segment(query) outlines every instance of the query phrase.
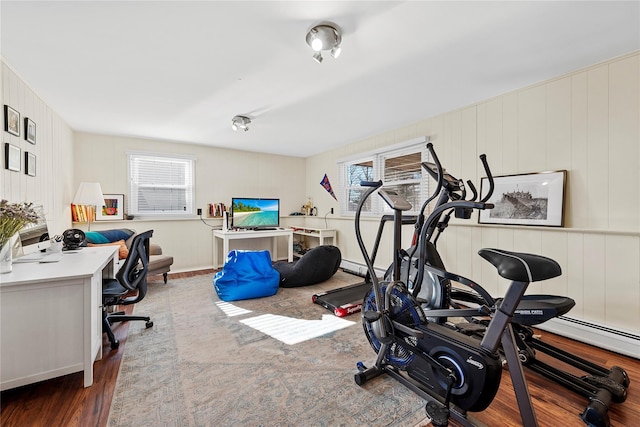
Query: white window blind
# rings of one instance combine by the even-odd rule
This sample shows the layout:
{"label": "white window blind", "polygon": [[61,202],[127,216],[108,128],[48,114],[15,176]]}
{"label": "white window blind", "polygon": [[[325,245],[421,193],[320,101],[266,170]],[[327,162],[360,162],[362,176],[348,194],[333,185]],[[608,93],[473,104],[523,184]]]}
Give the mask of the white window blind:
{"label": "white window blind", "polygon": [[[393,190],[405,197],[413,207],[411,212],[418,213],[423,202],[427,197],[427,179],[423,175],[423,170],[421,166],[422,158],[422,151],[414,148],[397,152],[387,153],[380,156],[381,173],[383,182],[385,187]],[[392,212],[386,203],[383,203],[385,211]]]}
{"label": "white window blind", "polygon": [[[356,159],[338,162],[338,167],[340,175],[340,207],[342,215],[353,215],[356,209],[362,194],[365,190],[360,184],[361,180],[373,181],[382,180],[384,187],[392,189],[405,197],[411,204],[413,209],[403,214],[415,214],[419,212],[423,202],[429,197],[429,175],[422,170],[421,163],[428,160],[428,152],[426,148],[426,138],[414,143],[403,144],[368,154]],[[392,211],[379,197],[373,196],[366,203],[363,209],[363,215],[380,215]]]}
{"label": "white window blind", "polygon": [[176,157],[155,154],[129,153],[129,214],[144,216],[151,215],[165,216],[174,215],[193,215],[193,208],[194,158]]}

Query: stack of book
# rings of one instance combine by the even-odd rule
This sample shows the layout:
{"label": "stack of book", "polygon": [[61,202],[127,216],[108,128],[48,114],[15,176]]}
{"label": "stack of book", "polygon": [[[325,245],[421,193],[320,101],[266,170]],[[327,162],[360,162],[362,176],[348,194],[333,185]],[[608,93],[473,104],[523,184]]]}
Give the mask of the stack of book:
{"label": "stack of book", "polygon": [[227,211],[227,206],[223,203],[217,203],[213,204],[209,204],[208,207],[208,213],[209,217],[222,217],[223,213]]}
{"label": "stack of book", "polygon": [[71,204],[72,222],[93,222],[95,218],[94,216],[95,214],[94,208],[92,206]]}

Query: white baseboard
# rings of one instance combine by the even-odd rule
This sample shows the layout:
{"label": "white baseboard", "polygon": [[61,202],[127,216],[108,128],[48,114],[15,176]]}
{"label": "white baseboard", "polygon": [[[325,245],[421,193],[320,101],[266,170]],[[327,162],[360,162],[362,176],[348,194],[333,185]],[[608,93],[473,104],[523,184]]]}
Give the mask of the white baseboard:
{"label": "white baseboard", "polygon": [[573,318],[568,316],[561,316],[558,318],[552,319],[540,325],[534,326],[537,328],[595,346],[638,359],[640,359],[640,335],[630,332],[615,329],[595,323]]}

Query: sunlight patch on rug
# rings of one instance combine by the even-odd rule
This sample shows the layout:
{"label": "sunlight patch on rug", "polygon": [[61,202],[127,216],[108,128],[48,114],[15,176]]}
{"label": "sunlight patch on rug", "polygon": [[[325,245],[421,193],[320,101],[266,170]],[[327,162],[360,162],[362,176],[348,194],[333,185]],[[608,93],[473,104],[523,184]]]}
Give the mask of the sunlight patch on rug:
{"label": "sunlight patch on rug", "polygon": [[356,323],[327,314],[323,315],[321,320],[314,320],[298,319],[289,317],[270,314],[262,315],[239,321],[286,344],[291,345],[297,344],[353,325]]}
{"label": "sunlight patch on rug", "polygon": [[232,317],[246,314],[251,313],[251,311],[236,306],[227,302],[220,301],[215,303],[227,316]]}

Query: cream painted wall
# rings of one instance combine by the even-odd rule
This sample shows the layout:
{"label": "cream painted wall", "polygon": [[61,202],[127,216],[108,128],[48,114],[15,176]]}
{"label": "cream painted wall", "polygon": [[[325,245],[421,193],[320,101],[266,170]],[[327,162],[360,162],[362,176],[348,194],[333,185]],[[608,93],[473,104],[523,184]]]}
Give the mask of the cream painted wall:
{"label": "cream painted wall", "polygon": [[[636,52],[604,63],[444,114],[307,159],[307,191],[318,203],[320,214],[337,205],[318,184],[323,172],[327,172],[336,186],[338,182],[336,161],[342,157],[426,135],[430,137],[443,164],[454,176],[478,182],[483,172],[477,156],[486,153],[494,175],[500,175],[566,169],[568,174],[564,228],[497,226],[478,225],[476,217],[469,221],[456,220],[439,241],[439,248],[448,269],[477,280],[495,295],[501,295],[508,284],[498,277],[494,268],[476,255],[481,247],[498,247],[511,250],[544,254],[557,260],[564,270],[561,277],[532,285],[529,292],[567,295],[576,300],[577,305],[570,313],[573,317],[636,333],[640,332],[640,163],[640,53]],[[352,218],[329,217],[326,224],[339,230],[339,243],[344,259],[363,262],[356,243]],[[378,221],[365,221],[363,234],[371,248]],[[384,269],[391,263],[391,250],[381,251],[376,265]],[[381,247],[392,248],[390,227]],[[412,227],[404,227],[405,247],[409,244]]]}
{"label": "cream painted wall", "polygon": [[[73,191],[73,164],[74,160],[73,141],[73,133],[67,124],[6,64],[2,61],[0,69],[1,75],[0,97],[3,105],[9,105],[21,114],[21,133],[19,137],[3,131],[2,148],[2,169],[0,173],[0,198],[15,202],[33,202],[44,206],[49,229],[51,233],[61,233],[71,225],[69,208]],[[4,143],[11,143],[21,149],[21,172],[10,171],[4,168]],[[27,142],[24,137],[24,120],[25,116],[36,122],[36,145]],[[25,175],[24,158],[25,151],[36,155],[36,177]]]}
{"label": "cream painted wall", "polygon": [[[37,125],[38,144],[34,145],[4,132],[4,140],[38,155],[37,178],[2,169],[1,197],[14,201],[34,201],[44,203],[51,232],[58,233],[71,226],[69,205],[79,182],[98,180],[106,193],[126,193],[126,149],[196,155],[196,204],[204,208],[208,202],[227,201],[234,195],[282,198],[282,212],[296,211],[311,196],[320,216],[305,219],[307,226],[336,228],[339,232],[337,241],[346,260],[362,261],[354,236],[352,219],[337,216],[338,203],[318,184],[326,172],[335,188],[338,184],[336,159],[425,135],[430,136],[447,168],[458,177],[480,179],[477,156],[486,152],[495,175],[562,169],[569,170],[565,229],[481,226],[472,221],[453,223],[439,244],[447,267],[466,276],[477,278],[495,295],[503,291],[506,285],[476,254],[480,247],[493,246],[545,254],[557,259],[565,272],[562,277],[532,286],[533,291],[570,295],[578,304],[571,312],[574,317],[637,333],[640,320],[640,56],[638,52],[592,67],[369,138],[305,160],[159,141],[74,133],[6,64],[2,63],[2,100],[25,116],[33,118]],[[139,230],[151,228],[157,231],[153,239],[176,258],[176,272],[211,266],[211,231],[196,219],[183,221],[96,223],[94,227],[130,226]],[[364,222],[366,242],[371,246],[379,222],[372,220]],[[384,269],[390,262],[390,253],[380,252],[378,265]],[[299,224],[303,218],[284,218],[284,224]],[[382,241],[382,248],[392,247],[389,232]],[[405,227],[405,235],[409,237],[412,227]],[[327,214],[333,206],[337,214]]]}
{"label": "cream painted wall", "polygon": [[[199,145],[83,133],[77,132],[75,136],[75,185],[82,181],[100,182],[104,193],[111,194],[127,194],[127,151],[138,151],[191,156],[196,157],[195,176],[195,198],[196,208],[202,208],[205,214],[209,203],[223,202],[230,206],[232,197],[272,197],[281,199],[281,214],[286,215],[295,210],[299,210],[305,199],[304,179],[295,179],[305,175],[305,160],[299,158],[208,147]],[[127,227],[139,232],[154,228],[153,242],[162,246],[164,252],[174,256],[173,271],[186,271],[212,267],[212,229],[207,224],[220,227],[220,219],[205,219],[206,225],[195,216],[191,219],[150,221],[137,218],[131,221],[93,223],[92,229]],[[86,224],[75,224],[79,228],[86,230]],[[286,254],[284,243],[280,253]]]}

